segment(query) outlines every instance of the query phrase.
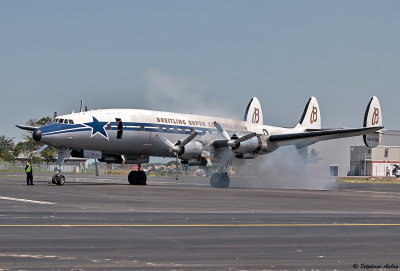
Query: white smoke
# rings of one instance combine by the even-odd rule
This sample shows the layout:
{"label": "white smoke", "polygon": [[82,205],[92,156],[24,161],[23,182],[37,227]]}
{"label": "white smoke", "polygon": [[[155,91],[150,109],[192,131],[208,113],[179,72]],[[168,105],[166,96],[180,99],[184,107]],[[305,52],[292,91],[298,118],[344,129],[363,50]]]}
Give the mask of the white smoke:
{"label": "white smoke", "polygon": [[[147,103],[155,110],[163,110],[172,112],[189,113],[214,116],[219,117],[230,117],[234,111],[230,105],[230,101],[220,101],[212,94],[217,90],[212,90],[205,82],[192,78],[188,79],[181,76],[176,76],[157,68],[149,68],[144,73],[146,97]],[[243,104],[243,113],[246,105]]]}
{"label": "white smoke", "polygon": [[[248,101],[243,101],[243,110],[236,110],[229,99],[221,100],[216,99],[212,89],[205,83],[192,78],[190,79],[180,76],[176,76],[157,68],[149,68],[144,73],[147,103],[155,110],[162,110],[174,112],[190,113],[220,117],[227,117],[235,119],[240,119],[245,110]],[[232,187],[253,188],[321,189],[331,189],[335,184],[332,178],[327,178],[327,174],[320,174],[315,169],[311,175],[306,164],[303,160],[294,147],[286,147],[264,156],[260,156],[253,160],[242,160],[234,159],[233,164],[233,168],[238,171],[239,177],[235,177],[231,178]],[[221,155],[230,156],[226,160],[232,157],[233,153],[229,150]]]}
{"label": "white smoke", "polygon": [[274,152],[264,156],[258,156],[255,160],[237,161],[234,162],[234,169],[237,170],[238,177],[232,179],[232,185],[245,188],[269,188],[292,189],[328,190],[336,188],[337,184],[334,178],[329,176],[329,169],[323,170],[319,167],[310,165],[301,157],[292,145],[287,147],[283,147]]}

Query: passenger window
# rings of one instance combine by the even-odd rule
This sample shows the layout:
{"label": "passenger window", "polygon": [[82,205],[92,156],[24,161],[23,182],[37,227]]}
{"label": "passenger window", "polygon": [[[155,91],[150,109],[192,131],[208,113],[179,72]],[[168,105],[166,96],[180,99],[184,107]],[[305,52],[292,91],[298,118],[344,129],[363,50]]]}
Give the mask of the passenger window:
{"label": "passenger window", "polygon": [[69,124],[74,124],[73,120],[69,120]]}
{"label": "passenger window", "polygon": [[66,118],[64,121],[65,124],[68,124],[68,120]]}

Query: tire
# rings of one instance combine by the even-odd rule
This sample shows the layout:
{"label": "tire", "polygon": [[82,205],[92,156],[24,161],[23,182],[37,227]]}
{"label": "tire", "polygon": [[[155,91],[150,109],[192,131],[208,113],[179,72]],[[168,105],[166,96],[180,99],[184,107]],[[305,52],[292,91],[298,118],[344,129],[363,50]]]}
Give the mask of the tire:
{"label": "tire", "polygon": [[216,188],[225,188],[229,187],[230,180],[229,176],[225,173],[215,173],[211,175],[210,182],[211,187]]}
{"label": "tire", "polygon": [[139,185],[147,185],[147,177],[145,172],[143,171],[139,171],[138,173]]}
{"label": "tire", "polygon": [[131,171],[128,176],[128,178],[129,184],[134,185],[146,185],[146,183],[147,177],[145,172],[141,171]]}
{"label": "tire", "polygon": [[135,182],[137,178],[137,171],[131,171],[128,176],[128,181],[130,185],[136,185],[136,182]]}
{"label": "tire", "polygon": [[59,175],[61,176],[56,177],[56,181],[58,185],[64,185],[65,183],[65,176],[63,175]]}
{"label": "tire", "polygon": [[56,174],[52,176],[52,184],[57,184],[57,180],[56,182],[57,175]]}

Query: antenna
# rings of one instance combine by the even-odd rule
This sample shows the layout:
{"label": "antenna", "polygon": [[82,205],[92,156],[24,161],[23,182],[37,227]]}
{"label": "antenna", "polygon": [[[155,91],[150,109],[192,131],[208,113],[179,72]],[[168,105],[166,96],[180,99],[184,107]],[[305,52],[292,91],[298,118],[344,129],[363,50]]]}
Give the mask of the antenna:
{"label": "antenna", "polygon": [[80,112],[83,112],[83,99],[81,99],[80,104]]}

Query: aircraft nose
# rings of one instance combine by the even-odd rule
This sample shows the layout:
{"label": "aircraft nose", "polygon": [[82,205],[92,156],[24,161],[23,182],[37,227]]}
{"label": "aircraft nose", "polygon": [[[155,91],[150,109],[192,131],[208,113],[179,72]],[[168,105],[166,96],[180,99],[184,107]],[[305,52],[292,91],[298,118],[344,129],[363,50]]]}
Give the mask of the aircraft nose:
{"label": "aircraft nose", "polygon": [[36,129],[33,133],[33,135],[32,135],[34,140],[36,141],[40,141],[42,136],[42,133],[40,129]]}

